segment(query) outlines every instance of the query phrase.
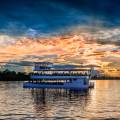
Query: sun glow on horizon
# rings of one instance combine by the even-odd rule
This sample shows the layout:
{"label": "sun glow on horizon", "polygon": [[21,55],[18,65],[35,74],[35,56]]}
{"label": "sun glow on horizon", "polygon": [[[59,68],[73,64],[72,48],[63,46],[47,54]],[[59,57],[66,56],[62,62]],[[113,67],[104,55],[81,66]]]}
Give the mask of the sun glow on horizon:
{"label": "sun glow on horizon", "polygon": [[[14,38],[7,36],[8,37],[0,36],[0,42],[5,43],[0,45],[0,62],[3,63],[9,63],[13,61],[19,61],[17,62],[24,61],[29,61],[33,62],[40,61],[48,61],[61,64],[79,64],[92,65],[96,65],[101,66],[101,69],[103,69],[107,66],[111,67],[110,66],[110,64],[113,68],[115,62],[120,66],[119,62],[120,58],[120,51],[118,46],[113,44],[101,44],[92,39],[88,41],[85,36],[81,35],[76,35],[72,34],[74,35],[61,35],[48,38],[34,38],[24,37]],[[6,39],[10,39],[12,40],[8,43],[7,41],[5,44]]]}

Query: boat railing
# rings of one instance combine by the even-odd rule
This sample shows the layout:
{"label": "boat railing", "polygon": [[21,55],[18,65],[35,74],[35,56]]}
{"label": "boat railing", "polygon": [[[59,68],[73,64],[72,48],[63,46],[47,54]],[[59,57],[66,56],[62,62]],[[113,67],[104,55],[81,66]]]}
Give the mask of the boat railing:
{"label": "boat railing", "polygon": [[85,73],[86,74],[76,73],[57,73],[49,74],[37,73],[33,73],[29,75],[33,75],[46,76],[89,76],[89,74]]}

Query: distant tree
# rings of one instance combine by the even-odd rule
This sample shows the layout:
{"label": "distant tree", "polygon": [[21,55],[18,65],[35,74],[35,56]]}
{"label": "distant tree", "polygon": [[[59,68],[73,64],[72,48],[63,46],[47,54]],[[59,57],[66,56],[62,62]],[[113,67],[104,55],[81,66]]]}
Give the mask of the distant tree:
{"label": "distant tree", "polygon": [[0,80],[9,81],[19,81],[17,80],[22,81],[31,79],[30,78],[28,74],[27,76],[27,74],[23,72],[19,72],[17,73],[14,71],[10,71],[7,69],[3,71],[0,71]]}

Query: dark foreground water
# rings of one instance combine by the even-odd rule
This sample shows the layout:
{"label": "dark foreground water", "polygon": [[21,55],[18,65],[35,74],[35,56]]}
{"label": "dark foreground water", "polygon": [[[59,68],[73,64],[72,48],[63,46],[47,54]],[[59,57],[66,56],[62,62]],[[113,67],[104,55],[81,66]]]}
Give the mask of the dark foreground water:
{"label": "dark foreground water", "polygon": [[120,81],[118,80],[100,80],[98,81],[94,81],[96,85],[95,84],[95,88],[86,93],[77,91],[56,90],[40,90],[23,89],[22,86],[22,82],[0,82],[0,120],[110,120],[108,119],[115,120],[119,120],[120,118]]}

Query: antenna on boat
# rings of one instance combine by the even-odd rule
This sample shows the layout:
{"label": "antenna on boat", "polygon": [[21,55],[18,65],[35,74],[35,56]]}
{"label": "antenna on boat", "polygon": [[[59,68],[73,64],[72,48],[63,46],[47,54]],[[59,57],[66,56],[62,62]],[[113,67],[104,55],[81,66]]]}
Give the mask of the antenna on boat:
{"label": "antenna on boat", "polygon": [[91,79],[94,75],[94,67],[92,65],[90,69],[90,74],[89,79]]}

